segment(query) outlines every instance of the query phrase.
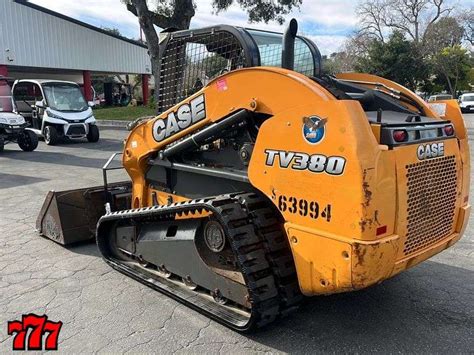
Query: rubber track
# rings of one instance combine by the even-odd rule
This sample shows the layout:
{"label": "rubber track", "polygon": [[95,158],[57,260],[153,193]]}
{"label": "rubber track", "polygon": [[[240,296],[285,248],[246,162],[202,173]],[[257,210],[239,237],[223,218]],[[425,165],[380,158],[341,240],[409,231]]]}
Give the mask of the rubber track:
{"label": "rubber track", "polygon": [[287,315],[296,310],[303,299],[303,296],[300,290],[295,266],[287,235],[282,228],[283,221],[280,217],[279,213],[275,208],[266,198],[255,193],[238,194],[238,199],[248,212],[264,243],[267,260],[271,264],[280,297],[280,315]]}
{"label": "rubber track", "polygon": [[[240,331],[247,331],[267,325],[296,305],[300,299],[299,289],[294,289],[296,278],[293,261],[286,236],[282,234],[281,227],[271,209],[264,206],[266,202],[254,194],[229,194],[216,197],[193,200],[162,206],[156,206],[110,213],[104,216],[99,220],[97,228],[97,244],[105,260],[114,268],[170,296],[227,326]],[[152,284],[147,276],[133,270],[124,262],[114,257],[110,251],[107,238],[110,234],[110,228],[114,228],[117,221],[126,220],[138,225],[142,222],[157,222],[175,219],[176,214],[186,215],[204,211],[212,212],[214,218],[220,221],[225,230],[245,281],[252,306],[251,315],[247,323],[243,325],[232,321],[232,317],[219,317],[219,312],[198,307],[177,294],[156,285],[156,281]],[[215,304],[216,309],[221,306]],[[290,257],[288,261],[288,252]]]}

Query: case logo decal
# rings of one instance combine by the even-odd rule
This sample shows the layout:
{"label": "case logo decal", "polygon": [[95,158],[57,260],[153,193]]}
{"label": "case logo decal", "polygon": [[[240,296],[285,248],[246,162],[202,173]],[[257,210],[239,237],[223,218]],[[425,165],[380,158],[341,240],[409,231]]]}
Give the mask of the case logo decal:
{"label": "case logo decal", "polygon": [[444,156],[444,142],[439,142],[441,143],[422,144],[418,146],[417,151],[417,156],[419,160],[421,160],[439,157]]}
{"label": "case logo decal", "polygon": [[201,94],[187,103],[182,104],[177,110],[169,113],[165,119],[157,119],[153,126],[153,137],[158,142],[170,137],[176,133],[189,127],[197,122],[206,118],[206,111],[204,94]]}
{"label": "case logo decal", "polygon": [[311,116],[307,117],[303,117],[303,135],[306,141],[311,144],[316,144],[320,143],[323,139],[325,135],[325,130],[326,130],[325,126],[327,122],[327,118],[321,118],[317,116]]}
{"label": "case logo decal", "polygon": [[[272,166],[276,165],[283,169],[287,169],[290,168],[294,170],[308,170],[314,173],[322,173],[324,172],[330,175],[342,175],[344,171],[346,163],[346,159],[344,157],[336,156],[332,156],[328,157],[320,154],[309,155],[305,153],[288,151],[275,150],[265,149],[266,159],[266,166]],[[277,159],[279,163],[276,163]]]}

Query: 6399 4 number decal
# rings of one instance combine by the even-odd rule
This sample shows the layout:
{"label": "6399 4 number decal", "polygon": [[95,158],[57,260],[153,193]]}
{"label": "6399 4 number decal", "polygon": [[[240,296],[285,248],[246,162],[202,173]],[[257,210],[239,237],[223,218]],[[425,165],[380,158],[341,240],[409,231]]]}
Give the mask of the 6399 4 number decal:
{"label": "6399 4 number decal", "polygon": [[329,204],[325,205],[321,205],[315,201],[310,201],[303,199],[299,199],[292,196],[288,197],[288,196],[282,195],[278,196],[277,205],[278,208],[282,213],[287,212],[305,217],[307,216],[313,219],[323,218],[328,222],[330,222],[332,216],[331,213],[332,206]]}

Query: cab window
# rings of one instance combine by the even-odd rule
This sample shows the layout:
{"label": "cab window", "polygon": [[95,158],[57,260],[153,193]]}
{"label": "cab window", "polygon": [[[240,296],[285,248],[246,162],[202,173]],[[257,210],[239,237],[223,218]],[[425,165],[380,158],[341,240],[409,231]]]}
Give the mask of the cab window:
{"label": "cab window", "polygon": [[[255,30],[247,30],[251,35],[257,44],[260,54],[260,61],[262,66],[269,66],[282,67],[282,34],[276,33],[266,32]],[[311,76],[315,74],[315,61],[311,51],[307,44],[302,39],[297,37],[295,40],[294,63],[294,70],[304,75]]]}

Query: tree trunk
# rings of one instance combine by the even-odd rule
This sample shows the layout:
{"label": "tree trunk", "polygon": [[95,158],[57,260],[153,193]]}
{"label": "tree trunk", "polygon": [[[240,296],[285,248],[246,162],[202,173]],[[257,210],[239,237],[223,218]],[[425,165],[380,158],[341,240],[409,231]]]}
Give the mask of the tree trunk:
{"label": "tree trunk", "polygon": [[[150,11],[147,6],[146,0],[131,0],[131,2],[127,7],[128,10],[137,16],[146,40],[152,68],[152,73],[154,76],[154,99],[157,104],[160,84],[159,83],[159,60],[160,56],[159,49],[159,38],[154,26],[155,25],[163,29],[167,28],[188,29],[190,25],[191,20],[195,13],[194,6],[192,0],[176,0],[174,12],[171,17],[169,17]],[[157,114],[158,112],[158,104],[157,106]]]}
{"label": "tree trunk", "polygon": [[416,19],[415,26],[415,41],[418,45],[419,41],[419,24],[417,20]]}
{"label": "tree trunk", "polygon": [[456,73],[454,85],[453,90],[453,94],[452,92],[453,98],[456,98],[456,93],[458,84],[459,74],[459,68],[456,64]]}
{"label": "tree trunk", "polygon": [[132,0],[132,4],[135,10],[142,30],[145,36],[146,40],[152,68],[152,72],[155,78],[155,103],[157,96],[157,88],[158,82],[157,78],[159,75],[158,69],[159,61],[159,39],[154,27],[153,23],[149,15],[149,11],[145,0]]}
{"label": "tree trunk", "polygon": [[453,96],[454,97],[452,84],[448,74],[445,72],[444,74],[446,78],[448,86],[450,91]]}

